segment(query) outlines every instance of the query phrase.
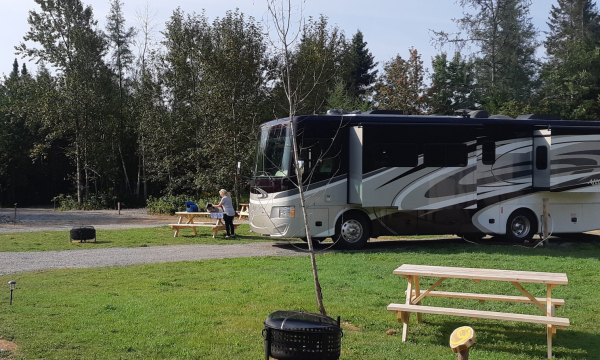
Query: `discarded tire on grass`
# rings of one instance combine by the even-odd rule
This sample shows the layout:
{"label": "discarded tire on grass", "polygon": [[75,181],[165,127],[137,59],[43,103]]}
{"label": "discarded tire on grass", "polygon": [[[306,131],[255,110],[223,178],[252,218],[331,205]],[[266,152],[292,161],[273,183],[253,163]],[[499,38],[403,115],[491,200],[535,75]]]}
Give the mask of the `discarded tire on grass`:
{"label": "discarded tire on grass", "polygon": [[94,227],[92,226],[75,226],[77,227],[73,227],[70,231],[70,237],[71,241],[76,240],[83,242],[93,239],[95,243],[96,241],[96,231]]}

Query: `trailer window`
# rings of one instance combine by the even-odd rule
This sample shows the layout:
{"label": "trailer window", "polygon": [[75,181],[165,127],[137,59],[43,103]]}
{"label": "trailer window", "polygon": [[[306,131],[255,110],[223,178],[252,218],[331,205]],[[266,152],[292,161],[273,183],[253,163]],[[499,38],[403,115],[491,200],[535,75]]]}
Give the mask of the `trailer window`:
{"label": "trailer window", "polygon": [[381,143],[380,143],[373,145],[371,153],[369,157],[373,161],[375,168],[390,167],[413,167],[418,165],[418,149],[416,144]]}
{"label": "trailer window", "polygon": [[424,165],[428,167],[463,167],[467,166],[468,158],[468,149],[466,144],[424,144]]}
{"label": "trailer window", "polygon": [[539,170],[545,170],[547,169],[548,157],[548,148],[545,146],[539,146],[537,147],[536,148],[536,169]]}
{"label": "trailer window", "polygon": [[495,142],[493,141],[484,141],[482,145],[482,163],[486,165],[493,165],[495,162],[496,156],[496,152],[495,154],[496,149]]}

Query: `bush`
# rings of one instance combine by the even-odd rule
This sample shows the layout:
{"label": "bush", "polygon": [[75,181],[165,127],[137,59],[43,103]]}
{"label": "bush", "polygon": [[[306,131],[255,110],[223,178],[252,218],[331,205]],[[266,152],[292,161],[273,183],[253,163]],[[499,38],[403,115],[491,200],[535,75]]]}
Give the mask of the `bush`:
{"label": "bush", "polygon": [[70,195],[66,195],[61,194],[54,198],[53,201],[58,202],[59,205],[58,210],[60,211],[75,210],[91,210],[114,209],[115,207],[114,203],[116,199],[115,197],[109,196],[109,194],[103,193],[99,193],[97,194],[92,194],[85,198],[81,204],[78,203],[76,197]]}
{"label": "bush", "polygon": [[117,209],[117,203],[121,202],[121,208],[134,207],[144,207],[145,205],[144,200],[133,196],[125,197],[124,199],[119,197],[113,193],[112,189],[107,193],[102,192],[88,195],[88,197],[83,199],[82,205],[78,203],[76,195],[68,195],[60,194],[51,200],[58,204],[58,211],[79,210],[98,210]]}
{"label": "bush", "polygon": [[184,195],[168,195],[157,198],[150,196],[147,202],[148,214],[166,214],[173,215],[177,212],[182,211],[186,211],[185,201],[191,201],[198,205],[200,211],[206,210],[204,208],[207,203],[213,203],[211,204],[219,203],[220,199],[219,194],[212,194],[206,193],[199,197],[195,197]]}

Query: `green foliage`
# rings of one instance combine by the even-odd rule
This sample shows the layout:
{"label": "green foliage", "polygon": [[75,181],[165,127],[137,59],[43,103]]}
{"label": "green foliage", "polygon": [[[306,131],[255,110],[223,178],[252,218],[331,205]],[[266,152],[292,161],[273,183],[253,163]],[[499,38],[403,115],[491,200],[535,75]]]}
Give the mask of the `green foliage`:
{"label": "green foliage", "polygon": [[[204,193],[200,196],[176,195],[167,195],[157,198],[150,196],[147,202],[148,213],[153,214],[162,214],[173,215],[177,212],[182,211],[186,211],[185,201],[192,201],[203,211],[207,203],[218,204],[221,199],[217,191],[216,193]],[[234,208],[237,207],[235,199],[239,198],[241,203],[249,203],[249,194],[239,194],[237,197],[233,192]]]}
{"label": "green foliage", "polygon": [[435,56],[432,62],[431,86],[427,92],[427,105],[429,112],[433,114],[454,115],[454,112],[459,109],[476,109],[480,103],[479,95],[476,88],[475,68],[472,58],[470,61],[463,58],[457,51],[449,62],[446,52]]}
{"label": "green foliage", "polygon": [[[3,291],[0,295],[0,338],[15,342],[20,348],[16,359],[259,359],[264,357],[262,332],[267,315],[281,309],[315,311],[311,268],[304,257],[261,257],[152,264],[96,269],[62,269],[0,276],[0,283],[5,284],[10,280],[18,281],[12,307],[8,303],[8,291]],[[424,324],[417,324],[416,316],[411,316],[407,343],[400,340],[402,325],[386,308],[389,303],[404,301],[406,280],[391,272],[402,263],[534,271],[565,272],[570,283],[553,288],[552,297],[565,299],[566,305],[556,310],[556,316],[570,318],[571,326],[558,330],[552,346],[556,358],[586,360],[596,359],[599,352],[600,319],[597,309],[597,295],[600,291],[600,249],[598,243],[531,249],[516,247],[497,247],[438,242],[431,244],[409,242],[395,249],[317,254],[326,306],[331,317],[340,315],[343,325],[342,360],[418,359],[437,360],[456,359],[448,345],[448,338],[455,328],[465,325],[473,327],[477,335],[477,343],[469,350],[472,358],[491,360],[528,360],[545,358],[547,349],[544,325],[447,316],[423,315]],[[483,303],[461,299],[424,298],[423,305],[542,314],[534,305],[487,301]],[[511,283],[446,279],[442,285],[448,291],[495,293],[523,296]],[[545,284],[526,284],[534,296],[545,296]],[[421,278],[421,290],[433,285],[433,278]],[[168,241],[173,239],[167,230],[163,235]],[[396,335],[386,335],[389,329],[397,331]]]}
{"label": "green foliage", "polygon": [[[537,32],[529,15],[531,0],[460,0],[460,4],[465,10],[463,17],[454,20],[461,31],[455,34],[451,34],[441,31],[434,31],[434,41],[441,47],[448,43],[455,44],[459,50],[472,45],[476,48],[476,54],[475,62],[477,73],[477,84],[480,92],[483,105],[493,108],[513,99],[520,101],[531,97],[538,85],[534,79],[539,65],[535,57],[537,47],[536,36]],[[465,9],[472,9],[474,13],[469,12]]]}
{"label": "green foliage", "polygon": [[117,196],[109,193],[96,193],[88,196],[80,203],[77,200],[77,198],[70,195],[59,194],[57,197],[53,198],[53,202],[58,203],[58,210],[62,211],[75,210],[93,210],[116,209]]}
{"label": "green foliage", "polygon": [[426,103],[424,78],[426,70],[423,66],[423,62],[420,55],[416,49],[412,48],[409,51],[410,56],[408,60],[404,60],[399,54],[389,62],[384,63],[384,71],[375,87],[376,92],[374,99],[379,109],[402,110],[409,114],[418,115],[424,113]]}
{"label": "green foliage", "polygon": [[592,2],[587,0],[558,0],[558,6],[552,6],[549,22],[550,32],[545,44],[549,58],[542,71],[542,78],[544,82],[542,104],[550,108],[552,112],[560,115],[565,118],[597,120],[600,113],[600,104],[598,100],[600,95],[600,15]]}
{"label": "green foliage", "polygon": [[153,214],[161,214],[174,215],[175,212],[186,211],[185,201],[191,201],[198,205],[200,210],[204,210],[207,203],[217,204],[220,200],[218,193],[216,194],[209,194],[207,193],[200,197],[194,197],[183,195],[168,195],[157,198],[150,196],[147,201],[147,205],[148,213]]}
{"label": "green foliage", "polygon": [[351,95],[358,101],[367,101],[373,90],[373,84],[376,83],[378,70],[375,69],[378,63],[374,61],[374,57],[369,51],[362,32],[359,29],[352,38],[351,42],[348,47],[347,53],[348,69],[346,71],[351,77],[348,88]]}
{"label": "green foliage", "polygon": [[[330,26],[326,15],[320,15],[318,19],[310,17],[302,29],[300,40],[294,47],[289,49],[287,54],[279,53],[276,57],[277,64],[276,68],[278,77],[272,90],[276,108],[274,109],[279,117],[290,117],[290,99],[293,104],[293,110],[296,115],[325,113],[328,106],[327,100],[342,72],[347,46],[344,34],[337,26]],[[289,85],[287,82],[288,70],[289,68]],[[289,61],[286,65],[285,59],[286,55]]]}
{"label": "green foliage", "polygon": [[367,101],[361,101],[346,90],[345,84],[341,81],[339,81],[331,92],[327,101],[330,109],[340,109],[352,111],[353,110],[357,110],[366,111],[371,109],[371,103]]}

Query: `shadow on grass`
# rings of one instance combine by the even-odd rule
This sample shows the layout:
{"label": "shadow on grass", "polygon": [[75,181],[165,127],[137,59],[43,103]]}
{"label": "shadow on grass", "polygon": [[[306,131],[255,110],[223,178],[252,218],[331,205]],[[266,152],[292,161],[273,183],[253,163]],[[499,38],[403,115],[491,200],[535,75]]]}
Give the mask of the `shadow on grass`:
{"label": "shadow on grass", "polygon": [[[533,358],[545,358],[547,354],[547,345],[545,325],[535,324],[525,324],[517,323],[513,324],[499,323],[474,323],[470,321],[468,325],[474,329],[477,338],[476,347],[484,351],[495,352],[501,351],[510,354],[525,354]],[[592,345],[600,342],[600,336],[580,331],[573,331],[568,328],[563,330],[558,330],[556,336],[552,340],[553,357],[568,357],[574,359],[587,359],[596,350]],[[437,335],[434,343],[441,346],[448,346],[450,334],[458,327],[465,326],[465,322],[453,320],[429,321],[424,317],[424,323],[428,326],[438,327],[436,332],[444,335],[442,336]],[[409,326],[409,340],[411,334]]]}
{"label": "shadow on grass", "polygon": [[[566,238],[560,237],[551,237],[549,243],[539,247],[535,248],[535,243],[527,244],[519,244],[504,242],[494,239],[484,239],[477,243],[468,242],[460,238],[444,239],[418,240],[390,240],[369,242],[361,251],[388,251],[392,252],[405,251],[426,251],[433,254],[461,254],[466,252],[487,254],[530,255],[538,254],[548,256],[555,256],[577,258],[598,258],[599,252],[597,247],[589,247],[600,244],[600,235],[590,234],[580,234],[579,236]],[[321,244],[318,246],[322,247],[328,244]]]}
{"label": "shadow on grass", "polygon": [[97,241],[73,241],[70,243],[75,244],[86,244],[90,245],[103,244],[109,244],[114,242],[112,241],[101,240]]}

